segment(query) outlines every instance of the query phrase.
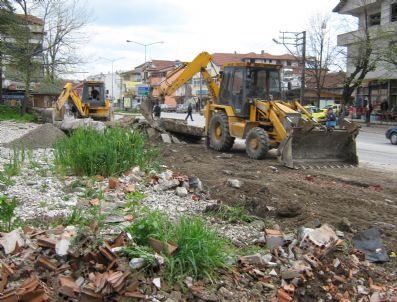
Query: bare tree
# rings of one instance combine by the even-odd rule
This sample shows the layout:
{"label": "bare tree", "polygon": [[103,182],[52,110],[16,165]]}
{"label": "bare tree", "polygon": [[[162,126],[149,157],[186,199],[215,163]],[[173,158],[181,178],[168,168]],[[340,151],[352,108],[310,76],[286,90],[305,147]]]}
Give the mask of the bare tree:
{"label": "bare tree", "polygon": [[343,101],[343,107],[351,105],[351,97],[356,88],[360,87],[367,74],[372,71],[374,71],[380,59],[380,52],[375,46],[376,41],[383,38],[385,34],[378,30],[370,30],[368,11],[368,4],[366,0],[358,0],[359,7],[362,11],[362,19],[359,23],[359,29],[350,33],[348,38],[353,42],[348,48],[342,51],[342,53],[346,61],[348,74],[347,75],[344,82],[342,95]]}
{"label": "bare tree", "polygon": [[307,42],[307,63],[306,61],[308,79],[314,81],[317,100],[319,102],[322,90],[323,90],[327,74],[340,52],[332,40],[334,34],[331,30],[332,26],[329,26],[330,15],[322,15],[318,12],[309,19],[309,28],[307,31],[308,35]]}
{"label": "bare tree", "polygon": [[29,28],[32,24],[32,20],[38,20],[31,16],[30,12],[40,0],[16,0],[12,2],[18,10],[22,12],[21,14],[15,14],[14,22],[5,25],[3,33],[5,37],[2,49],[7,65],[14,68],[15,76],[22,80],[25,86],[25,93],[24,98],[21,103],[21,114],[25,114],[30,94],[30,87],[33,79],[41,66],[40,57],[43,51],[41,41],[34,41],[41,38],[39,37]]}
{"label": "bare tree", "polygon": [[81,65],[83,62],[82,56],[78,55],[78,47],[89,41],[84,30],[90,19],[88,5],[84,1],[72,0],[42,0],[40,6],[42,17],[45,23],[44,52],[43,52],[45,71],[45,79],[53,84],[59,76],[63,74],[71,73],[73,67]]}

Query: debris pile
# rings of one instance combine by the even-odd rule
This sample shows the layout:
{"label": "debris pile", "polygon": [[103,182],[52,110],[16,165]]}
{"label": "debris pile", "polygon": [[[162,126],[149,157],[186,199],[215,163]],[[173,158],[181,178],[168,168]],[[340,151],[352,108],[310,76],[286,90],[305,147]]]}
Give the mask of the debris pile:
{"label": "debris pile", "polygon": [[[269,253],[262,255],[260,253],[239,257],[240,270],[235,272],[235,281],[239,284],[248,278],[257,282],[268,291],[273,293],[267,297],[272,301],[319,301],[317,297],[325,297],[327,301],[396,301],[397,297],[397,287],[393,285],[393,277],[379,274],[379,270],[372,262],[383,262],[389,260],[380,241],[378,232],[372,229],[356,235],[357,239],[364,237],[372,241],[361,244],[356,244],[349,250],[344,250],[343,232],[336,231],[330,226],[325,224],[314,229],[301,228],[297,238],[292,234],[283,234],[280,230],[264,229],[264,240],[260,241],[269,249]],[[372,276],[376,276],[385,284],[375,284]],[[376,235],[371,238],[367,237],[368,233]],[[373,253],[381,256],[373,259]]]}

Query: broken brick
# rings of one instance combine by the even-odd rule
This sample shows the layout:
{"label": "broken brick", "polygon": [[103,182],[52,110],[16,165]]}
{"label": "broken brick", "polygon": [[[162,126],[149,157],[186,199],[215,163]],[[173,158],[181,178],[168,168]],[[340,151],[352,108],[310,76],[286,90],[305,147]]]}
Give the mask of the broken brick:
{"label": "broken brick", "polygon": [[44,256],[39,256],[38,260],[37,258],[37,263],[42,267],[48,270],[52,271],[56,271],[57,269],[57,265],[54,264],[51,260]]}
{"label": "broken brick", "polygon": [[39,237],[37,241],[38,246],[46,248],[49,248],[55,250],[56,242],[56,241],[47,237]]}
{"label": "broken brick", "polygon": [[130,185],[125,186],[123,190],[123,191],[125,194],[132,193],[136,191],[135,185],[131,184],[128,184]]}
{"label": "broken brick", "polygon": [[178,247],[176,245],[168,243],[165,243],[165,244],[159,240],[155,239],[156,238],[149,237],[148,242],[151,247],[157,252],[160,253],[165,251],[168,255],[172,255],[173,254],[177,251]]}
{"label": "broken brick", "polygon": [[110,177],[108,181],[108,183],[109,189],[113,190],[117,188],[118,186],[119,181],[118,180],[116,177]]}
{"label": "broken brick", "polygon": [[289,302],[293,300],[293,298],[287,293],[282,289],[278,289],[277,293],[278,301],[281,302]]}
{"label": "broken brick", "polygon": [[124,296],[138,299],[145,299],[146,297],[145,295],[139,292],[126,292],[125,291]]}
{"label": "broken brick", "polygon": [[72,277],[68,276],[59,276],[59,286],[60,284],[59,293],[60,293],[70,298],[77,298],[77,293],[81,292],[79,287],[75,282],[75,281]]}
{"label": "broken brick", "polygon": [[89,203],[93,206],[99,206],[100,204],[100,200],[97,198],[93,198],[95,199],[91,199]]}

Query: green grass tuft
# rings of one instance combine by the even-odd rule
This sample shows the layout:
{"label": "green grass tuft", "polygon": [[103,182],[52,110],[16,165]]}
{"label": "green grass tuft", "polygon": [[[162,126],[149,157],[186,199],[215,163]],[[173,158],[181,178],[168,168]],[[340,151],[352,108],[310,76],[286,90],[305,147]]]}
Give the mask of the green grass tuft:
{"label": "green grass tuft", "polygon": [[147,211],[147,214],[135,220],[133,224],[126,228],[126,232],[130,233],[135,243],[139,245],[148,245],[148,237],[153,237],[164,242],[170,242],[175,243],[178,247],[177,251],[173,256],[163,254],[166,263],[165,272],[165,277],[168,283],[172,284],[176,282],[181,283],[186,276],[190,276],[194,278],[201,278],[206,277],[214,280],[217,274],[217,269],[227,267],[226,261],[227,253],[225,240],[221,239],[215,231],[210,230],[203,219],[188,216],[182,217],[176,222],[171,222],[169,218],[158,211]]}
{"label": "green grass tuft", "polygon": [[226,242],[219,237],[214,231],[210,230],[202,219],[189,217],[186,216],[181,218],[178,224],[176,224],[170,232],[170,237],[171,241],[177,244],[179,248],[178,252],[174,256],[166,258],[166,276],[169,283],[177,282],[184,279],[187,275],[196,278],[206,277],[212,280],[216,277],[216,269],[227,267],[226,260]]}
{"label": "green grass tuft", "polygon": [[7,120],[18,122],[34,122],[37,120],[36,116],[32,114],[26,113],[23,115],[21,115],[21,109],[19,106],[15,107],[13,107],[5,105],[0,105],[0,121],[9,121]]}
{"label": "green grass tuft", "polygon": [[100,133],[93,129],[87,128],[80,128],[73,133],[70,137],[63,138],[55,143],[55,164],[59,171],[71,172],[77,175],[83,175],[92,176],[97,175],[110,176],[119,174],[131,168],[132,166],[137,165],[144,170],[151,166],[149,164],[155,155],[154,149],[147,149],[145,145],[146,138],[140,133],[136,131],[130,131],[119,128],[110,128],[105,130],[104,133]]}

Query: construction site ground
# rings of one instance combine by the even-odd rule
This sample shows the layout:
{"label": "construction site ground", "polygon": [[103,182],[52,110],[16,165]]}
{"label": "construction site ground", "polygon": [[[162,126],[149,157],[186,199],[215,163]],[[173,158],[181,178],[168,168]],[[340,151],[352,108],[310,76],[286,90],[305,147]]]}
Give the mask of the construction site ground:
{"label": "construction site ground", "polygon": [[[295,230],[301,226],[312,227],[317,218],[323,223],[328,223],[344,229],[348,232],[364,230],[372,226],[378,226],[381,231],[384,242],[388,250],[395,250],[397,246],[397,229],[396,225],[397,209],[397,172],[374,170],[363,167],[332,169],[318,169],[292,170],[279,165],[275,157],[259,161],[248,158],[242,145],[235,146],[229,153],[220,153],[207,148],[204,143],[200,144],[166,144],[162,146],[162,153],[163,159],[170,169],[191,175],[197,175],[202,181],[205,189],[209,191],[210,197],[226,204],[243,206],[252,213],[279,225],[283,229]],[[238,179],[242,181],[242,188],[234,188],[228,185],[228,179]],[[393,261],[389,264],[395,268],[397,263]]]}

